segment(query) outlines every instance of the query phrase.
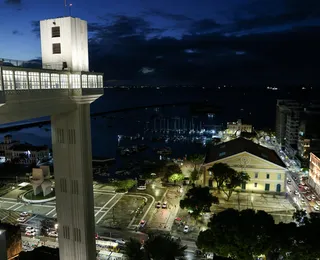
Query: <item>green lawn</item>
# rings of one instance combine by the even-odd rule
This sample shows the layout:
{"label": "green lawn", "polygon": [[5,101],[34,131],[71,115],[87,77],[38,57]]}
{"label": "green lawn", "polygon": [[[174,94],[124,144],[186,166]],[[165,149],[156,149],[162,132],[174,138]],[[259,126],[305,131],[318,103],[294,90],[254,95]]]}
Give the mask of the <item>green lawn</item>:
{"label": "green lawn", "polygon": [[55,196],[55,190],[52,191],[49,195],[45,196],[44,196],[42,192],[36,195],[33,194],[33,190],[32,190],[28,192],[23,196],[27,199],[32,200],[39,200],[51,198]]}

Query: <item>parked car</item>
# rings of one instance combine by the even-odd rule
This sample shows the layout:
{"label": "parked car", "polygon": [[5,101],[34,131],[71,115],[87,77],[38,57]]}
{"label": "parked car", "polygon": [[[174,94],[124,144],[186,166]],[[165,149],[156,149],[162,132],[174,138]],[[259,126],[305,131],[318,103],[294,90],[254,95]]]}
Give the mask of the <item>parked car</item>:
{"label": "parked car", "polygon": [[125,245],[126,243],[127,242],[123,239],[119,239],[114,242],[118,243],[120,245]]}
{"label": "parked car", "polygon": [[35,236],[36,234],[36,232],[34,231],[26,231],[25,234],[27,236]]}
{"label": "parked car", "polygon": [[141,220],[139,224],[140,229],[141,228],[145,227],[146,223],[146,221],[145,220]]}
{"label": "parked car", "polygon": [[315,204],[314,209],[315,211],[319,211],[320,209],[320,207],[316,205]]}
{"label": "parked car", "polygon": [[19,217],[17,220],[18,222],[23,223],[27,220],[26,219],[25,217]]}
{"label": "parked car", "polygon": [[26,212],[22,212],[18,215],[20,215],[20,217],[28,217],[29,215],[30,214]]}
{"label": "parked car", "polygon": [[168,208],[167,207],[167,202],[163,202],[162,207],[164,209]]}
{"label": "parked car", "polygon": [[27,226],[25,230],[31,232],[35,232],[36,231],[34,227],[28,226],[28,228]]}
{"label": "parked car", "polygon": [[183,232],[186,233],[190,232],[189,231],[189,227],[190,226],[186,225],[185,224]]}
{"label": "parked car", "polygon": [[58,237],[58,235],[57,231],[50,231],[48,234],[48,236],[53,237]]}
{"label": "parked car", "polygon": [[156,208],[161,208],[161,202],[157,202],[156,204]]}

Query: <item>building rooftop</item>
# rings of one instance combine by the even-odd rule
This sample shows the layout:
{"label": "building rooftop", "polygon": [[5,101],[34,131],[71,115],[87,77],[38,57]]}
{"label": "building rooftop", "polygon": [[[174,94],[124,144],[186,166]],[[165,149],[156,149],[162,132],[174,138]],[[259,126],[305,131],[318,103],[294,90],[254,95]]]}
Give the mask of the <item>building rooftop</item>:
{"label": "building rooftop", "polygon": [[261,158],[278,165],[285,168],[286,167],[275,151],[262,146],[255,143],[249,140],[240,137],[236,139],[214,146],[215,145],[210,146],[207,152],[204,164],[216,161],[234,155],[238,154],[242,152],[247,152]]}
{"label": "building rooftop", "polygon": [[9,150],[18,151],[39,151],[48,150],[48,147],[46,146],[35,146],[31,144],[17,144],[19,145],[15,145]]}

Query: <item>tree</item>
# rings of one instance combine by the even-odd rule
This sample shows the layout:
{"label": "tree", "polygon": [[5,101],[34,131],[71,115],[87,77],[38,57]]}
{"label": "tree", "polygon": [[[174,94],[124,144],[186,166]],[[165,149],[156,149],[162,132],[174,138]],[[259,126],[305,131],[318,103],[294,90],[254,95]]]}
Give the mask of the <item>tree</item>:
{"label": "tree", "polygon": [[301,225],[305,224],[308,218],[307,217],[307,212],[304,210],[296,210],[293,215],[292,218],[295,221]]}
{"label": "tree", "polygon": [[187,248],[187,246],[182,246],[180,241],[175,239],[169,234],[150,233],[149,238],[142,247],[141,243],[136,239],[130,239],[130,241],[126,243],[125,248],[125,252],[129,260],[151,260],[149,259],[158,260],[166,260],[185,259],[184,255]]}
{"label": "tree", "polygon": [[274,222],[272,216],[262,211],[255,211],[250,209],[239,211],[232,209],[228,209],[213,216],[209,224],[208,225],[209,229],[200,233],[196,243],[198,248],[218,254],[219,256],[230,257],[237,259],[252,260],[255,256],[266,253],[268,251],[273,232]]}
{"label": "tree", "polygon": [[227,201],[229,200],[231,196],[235,189],[241,185],[241,184],[246,183],[250,180],[250,176],[247,173],[243,172],[238,172],[234,170],[235,171],[230,171],[230,175],[228,179],[225,181],[225,185],[223,189],[223,191],[226,195],[227,197]]}
{"label": "tree", "polygon": [[[316,213],[310,213],[310,218],[306,219],[305,224],[298,226],[294,223],[283,223],[275,224],[272,216],[263,211],[254,211],[250,209],[239,211],[232,209],[228,209],[213,216],[206,231],[200,232],[196,243],[199,248],[208,252],[213,252],[219,256],[230,257],[237,259],[251,260],[260,254],[265,255],[267,260],[277,260],[281,259],[294,260],[314,260],[319,258],[320,254],[320,250],[317,239],[318,235],[316,231],[320,229],[320,214]],[[302,212],[295,215],[304,215]]]}
{"label": "tree", "polygon": [[148,258],[148,259],[159,260],[166,260],[185,259],[185,251],[187,248],[187,246],[182,246],[180,241],[177,241],[179,240],[173,238],[170,234],[166,234],[152,233],[154,234],[149,234],[149,239],[145,242],[144,247],[145,252]]}
{"label": "tree", "polygon": [[137,181],[132,179],[125,179],[127,180],[122,180],[116,181],[114,185],[117,187],[117,191],[127,191],[129,190],[137,184]]}
{"label": "tree", "polygon": [[198,170],[198,166],[202,164],[205,158],[205,156],[201,154],[193,154],[189,156],[188,155],[187,160],[193,164],[194,170]]}
{"label": "tree", "polygon": [[124,248],[126,256],[127,256],[129,260],[141,260],[145,259],[145,254],[141,244],[137,239],[130,238],[130,240],[125,244],[125,248]]}
{"label": "tree", "polygon": [[208,170],[213,172],[213,178],[217,184],[217,187],[218,191],[222,191],[226,194],[227,198],[228,201],[235,189],[241,185],[241,184],[246,183],[250,180],[250,178],[248,174],[244,172],[238,172],[225,163],[218,163],[211,166]]}
{"label": "tree", "polygon": [[206,211],[206,212],[210,211],[210,207],[214,204],[218,204],[219,203],[219,199],[211,194],[210,189],[207,187],[196,187],[194,184],[192,188],[188,190],[184,199],[180,201],[180,207],[183,209],[187,208],[196,219],[200,214],[201,213]]}
{"label": "tree", "polygon": [[169,178],[169,181],[172,182],[183,181],[184,179],[184,175],[181,173],[176,173],[172,174]]}
{"label": "tree", "polygon": [[213,174],[213,179],[216,183],[218,191],[222,191],[221,190],[225,182],[228,180],[230,171],[233,171],[233,169],[228,165],[224,163],[217,163],[208,169],[209,172],[210,170]]}
{"label": "tree", "polygon": [[197,180],[198,180],[200,171],[198,169],[194,169],[191,173],[190,178],[192,182],[193,180],[193,182]]}
{"label": "tree", "polygon": [[182,174],[182,172],[180,168],[177,164],[169,164],[165,166],[164,166],[163,170],[164,174],[164,179],[167,181],[169,181],[170,176],[172,176],[174,174]]}

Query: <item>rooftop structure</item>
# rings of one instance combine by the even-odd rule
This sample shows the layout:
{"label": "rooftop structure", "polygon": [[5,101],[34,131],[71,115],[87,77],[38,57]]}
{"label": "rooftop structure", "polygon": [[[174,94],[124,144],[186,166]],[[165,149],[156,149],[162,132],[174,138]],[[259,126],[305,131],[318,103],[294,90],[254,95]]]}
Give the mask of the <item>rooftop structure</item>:
{"label": "rooftop structure", "polygon": [[208,163],[238,154],[242,152],[247,152],[277,165],[285,168],[286,167],[275,151],[262,146],[255,143],[242,137],[235,139],[215,146],[211,146],[208,151],[205,159],[204,164]]}
{"label": "rooftop structure", "polygon": [[103,74],[88,72],[88,52],[87,23],[77,18],[69,17],[63,17],[40,21],[42,60],[43,69],[17,67],[13,66],[3,66],[8,64],[0,62],[0,123],[2,124],[51,115],[52,139],[52,150],[53,148],[56,203],[56,208],[59,227],[59,248],[60,260],[76,259],[81,260],[91,260],[96,258],[92,170],[91,131],[90,126],[90,104],[103,94]]}

